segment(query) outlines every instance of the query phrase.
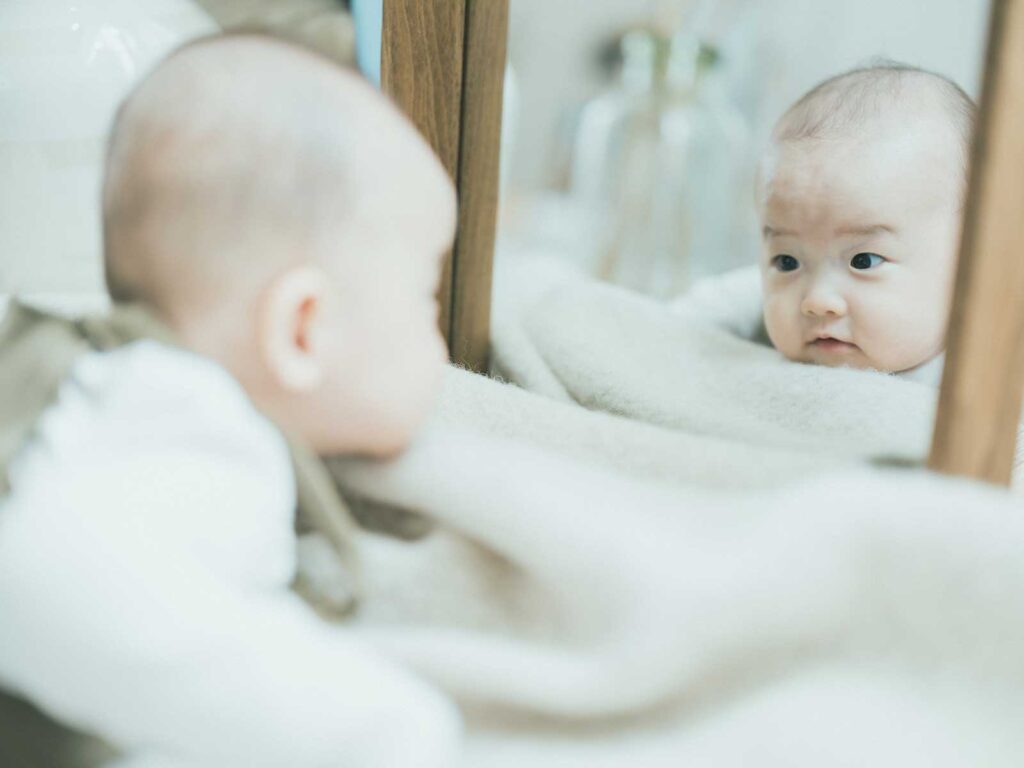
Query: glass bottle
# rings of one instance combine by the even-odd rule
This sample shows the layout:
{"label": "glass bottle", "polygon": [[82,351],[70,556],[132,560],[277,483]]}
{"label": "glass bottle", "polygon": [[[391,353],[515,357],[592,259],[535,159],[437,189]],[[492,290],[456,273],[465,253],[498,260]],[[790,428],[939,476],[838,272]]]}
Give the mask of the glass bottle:
{"label": "glass bottle", "polygon": [[633,32],[622,39],[623,65],[621,80],[615,88],[591,101],[583,110],[574,153],[571,193],[587,212],[590,268],[598,277],[659,297],[675,296],[696,279],[749,261],[752,207],[752,177],[748,133],[742,117],[726,98],[724,88],[714,77],[714,53],[686,31],[670,39],[648,32]]}
{"label": "glass bottle", "polygon": [[649,224],[659,142],[660,103],[664,77],[663,50],[657,37],[649,31],[638,30],[626,34],[621,41],[623,63],[618,86],[587,103],[581,113],[571,169],[570,192],[584,210],[587,224],[583,236],[589,247],[589,268],[600,277],[643,290],[647,282],[647,258],[650,252]]}
{"label": "glass bottle", "polygon": [[658,273],[653,278],[650,292],[663,296],[676,295],[696,280],[750,262],[756,225],[753,220],[753,167],[750,136],[745,120],[727,97],[725,89],[716,76],[715,53],[685,31],[673,37],[666,75],[669,97],[661,118],[660,172],[662,179],[662,191],[655,214],[654,229],[663,240],[659,245]]}

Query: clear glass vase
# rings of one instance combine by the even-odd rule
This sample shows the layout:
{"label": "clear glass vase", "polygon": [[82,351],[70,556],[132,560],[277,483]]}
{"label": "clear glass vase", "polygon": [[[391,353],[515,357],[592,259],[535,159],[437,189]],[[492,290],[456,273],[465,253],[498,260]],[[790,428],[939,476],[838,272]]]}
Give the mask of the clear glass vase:
{"label": "clear glass vase", "polygon": [[657,297],[669,297],[683,291],[694,279],[729,268],[748,260],[752,205],[752,178],[748,132],[741,116],[729,103],[720,84],[714,77],[714,54],[691,35],[683,33],[669,39],[646,30],[627,34],[622,40],[623,68],[618,86],[592,100],[582,112],[574,150],[570,192],[586,213],[590,270],[599,277]]}

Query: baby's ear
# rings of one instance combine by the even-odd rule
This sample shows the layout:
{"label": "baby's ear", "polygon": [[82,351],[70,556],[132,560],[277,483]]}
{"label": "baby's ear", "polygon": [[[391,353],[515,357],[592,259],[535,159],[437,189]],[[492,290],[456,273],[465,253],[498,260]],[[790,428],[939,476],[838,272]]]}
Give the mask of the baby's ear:
{"label": "baby's ear", "polygon": [[295,393],[309,392],[320,386],[325,372],[325,355],[324,302],[327,280],[323,272],[315,267],[304,266],[290,269],[279,275],[268,288],[261,303],[259,323],[260,335],[259,342],[262,356],[270,374],[282,389]]}

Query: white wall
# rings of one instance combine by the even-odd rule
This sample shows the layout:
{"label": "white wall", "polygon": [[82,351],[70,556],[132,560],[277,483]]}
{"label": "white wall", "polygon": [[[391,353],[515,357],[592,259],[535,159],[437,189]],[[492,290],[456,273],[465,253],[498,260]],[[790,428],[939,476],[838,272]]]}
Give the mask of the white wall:
{"label": "white wall", "polygon": [[[978,93],[989,6],[986,0],[739,0],[736,24],[719,39],[729,67],[730,81],[737,103],[750,120],[759,141],[784,107],[819,80],[879,55],[928,68],[950,76],[974,96]],[[518,192],[543,188],[550,180],[553,142],[565,113],[597,87],[599,82],[590,58],[598,40],[626,24],[656,15],[682,14],[691,3],[680,0],[511,0],[510,56],[518,78],[516,141],[510,186]]]}

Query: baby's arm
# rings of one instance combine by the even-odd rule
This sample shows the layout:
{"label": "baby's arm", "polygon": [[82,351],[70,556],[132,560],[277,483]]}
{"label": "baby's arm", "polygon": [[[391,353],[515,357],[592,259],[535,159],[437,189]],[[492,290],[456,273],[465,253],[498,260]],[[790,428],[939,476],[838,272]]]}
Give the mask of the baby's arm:
{"label": "baby's arm", "polygon": [[[304,605],[281,586],[234,580],[183,544],[174,527],[176,518],[194,518],[197,510],[174,509],[183,499],[152,491],[146,507],[130,508],[139,497],[130,486],[147,482],[137,472],[126,479],[123,466],[104,469],[93,465],[53,483],[35,483],[0,512],[0,681],[66,723],[101,734],[133,752],[153,752],[185,763],[257,766],[441,766],[449,763],[458,738],[458,719],[449,702],[339,628],[322,625]],[[180,481],[193,484],[183,498],[225,499],[205,471],[192,476],[179,461]],[[197,511],[212,518],[220,513],[215,507]],[[246,479],[258,489],[263,479],[255,475]],[[240,528],[232,534],[240,540],[248,534]]]}

